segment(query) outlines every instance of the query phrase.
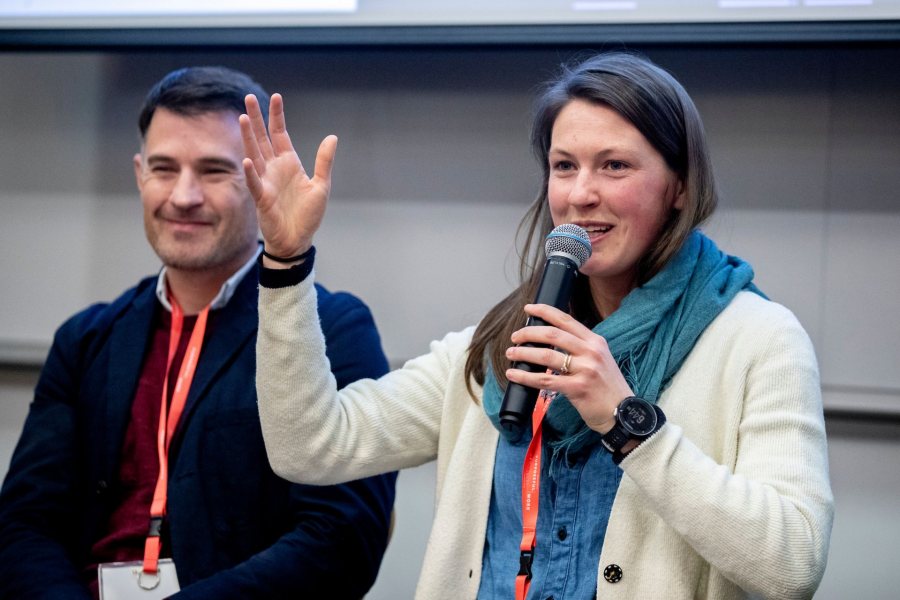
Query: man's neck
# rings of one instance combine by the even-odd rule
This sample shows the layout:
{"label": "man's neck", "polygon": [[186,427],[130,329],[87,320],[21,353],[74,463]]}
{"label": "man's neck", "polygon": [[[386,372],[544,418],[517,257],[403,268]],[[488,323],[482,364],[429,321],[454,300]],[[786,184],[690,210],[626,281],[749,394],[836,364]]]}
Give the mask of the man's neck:
{"label": "man's neck", "polygon": [[199,314],[215,298],[222,286],[234,272],[223,273],[211,271],[184,271],[167,267],[166,272],[166,282],[169,294],[175,299],[183,311],[185,315],[192,315]]}

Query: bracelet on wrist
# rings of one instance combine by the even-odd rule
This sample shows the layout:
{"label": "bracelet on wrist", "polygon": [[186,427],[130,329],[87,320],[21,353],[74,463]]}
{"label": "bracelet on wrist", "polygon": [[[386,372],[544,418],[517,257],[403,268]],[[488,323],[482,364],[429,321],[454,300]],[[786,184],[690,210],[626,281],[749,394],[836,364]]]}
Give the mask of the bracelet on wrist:
{"label": "bracelet on wrist", "polygon": [[306,251],[298,255],[290,257],[281,257],[270,254],[264,248],[262,251],[262,255],[276,262],[283,263],[292,263],[307,259],[314,251],[313,246],[306,250]]}
{"label": "bracelet on wrist", "polygon": [[274,289],[289,287],[297,285],[306,279],[312,272],[315,261],[315,246],[312,246],[305,254],[307,255],[306,259],[301,262],[291,265],[286,268],[268,267],[263,264],[263,254],[261,253],[258,259],[259,268],[259,282],[262,287]]}

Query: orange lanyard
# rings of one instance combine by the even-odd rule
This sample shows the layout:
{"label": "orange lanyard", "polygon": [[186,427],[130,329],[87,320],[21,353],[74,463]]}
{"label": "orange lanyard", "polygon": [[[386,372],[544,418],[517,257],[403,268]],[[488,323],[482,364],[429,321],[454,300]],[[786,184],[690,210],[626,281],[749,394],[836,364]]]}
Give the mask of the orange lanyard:
{"label": "orange lanyard", "polygon": [[160,416],[157,438],[159,473],[150,510],[150,524],[144,552],[143,571],[150,574],[156,574],[161,546],[161,533],[162,523],[166,513],[168,464],[167,460],[169,445],[184,408],[189,390],[193,379],[205,332],[209,305],[199,314],[180,368],[173,393],[170,408],[167,401],[169,376],[183,329],[184,314],[177,302],[171,298],[172,316],[167,364],[162,394]]}
{"label": "orange lanyard", "polygon": [[520,545],[520,569],[516,578],[516,600],[525,600],[532,577],[532,565],[536,543],[536,528],[539,502],[542,447],[542,421],[556,393],[542,389],[532,415],[532,427],[533,435],[528,447],[523,465],[522,486],[522,511],[523,533]]}

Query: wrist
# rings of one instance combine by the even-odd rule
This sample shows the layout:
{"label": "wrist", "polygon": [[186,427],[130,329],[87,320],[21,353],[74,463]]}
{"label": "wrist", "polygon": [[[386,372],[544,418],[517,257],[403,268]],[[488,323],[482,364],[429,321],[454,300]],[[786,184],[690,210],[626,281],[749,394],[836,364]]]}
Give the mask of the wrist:
{"label": "wrist", "polygon": [[292,262],[288,263],[284,262],[276,261],[264,255],[260,257],[262,266],[268,269],[277,270],[284,270],[289,269],[302,263],[303,261]]}
{"label": "wrist", "polygon": [[314,247],[310,245],[301,250],[291,255],[275,252],[271,252],[264,246],[262,253],[262,265],[267,268],[272,269],[288,269],[299,265],[311,258],[314,251]]}
{"label": "wrist", "polygon": [[616,422],[615,413],[614,411],[611,416],[607,419],[599,423],[592,426],[592,429],[598,433],[602,436],[607,434],[615,425]]}
{"label": "wrist", "polygon": [[631,439],[622,447],[620,451],[623,456],[627,456],[630,452],[639,446],[644,440],[639,440]]}
{"label": "wrist", "polygon": [[661,420],[653,432],[648,437],[639,440],[635,439],[630,440],[619,450],[612,453],[612,459],[615,465],[619,465],[630,453],[652,437],[661,429],[665,422],[665,417],[661,410],[657,407],[658,412],[661,416]]}
{"label": "wrist", "polygon": [[625,455],[659,430],[665,422],[665,415],[659,407],[641,398],[629,396],[618,405],[614,413],[615,423],[601,438],[602,445],[613,455],[614,460],[617,464]]}
{"label": "wrist", "polygon": [[306,253],[306,258],[293,264],[266,259],[265,255],[261,253],[258,260],[261,267],[259,271],[259,282],[262,287],[271,288],[281,288],[297,285],[309,277],[312,272],[315,260],[315,247],[311,246]]}
{"label": "wrist", "polygon": [[[597,423],[592,423],[588,426],[602,436],[610,432],[617,424],[617,412],[624,401],[623,399],[618,404],[614,404],[606,415],[606,419]],[[609,396],[625,399],[632,397],[633,393],[630,387],[626,386],[617,392],[613,391],[608,392]]]}

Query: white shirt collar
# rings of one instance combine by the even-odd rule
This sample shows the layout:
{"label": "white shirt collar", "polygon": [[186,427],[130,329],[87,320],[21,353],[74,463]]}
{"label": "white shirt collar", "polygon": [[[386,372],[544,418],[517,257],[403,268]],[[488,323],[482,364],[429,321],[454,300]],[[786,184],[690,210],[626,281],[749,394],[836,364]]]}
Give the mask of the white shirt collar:
{"label": "white shirt collar", "polygon": [[[247,273],[253,266],[262,250],[262,245],[260,244],[253,256],[224,283],[217,294],[211,302],[210,307],[213,310],[222,308],[229,302],[239,284]],[[156,290],[156,294],[157,298],[161,304],[167,311],[171,312],[172,308],[167,296],[166,267],[163,266],[158,276]]]}

